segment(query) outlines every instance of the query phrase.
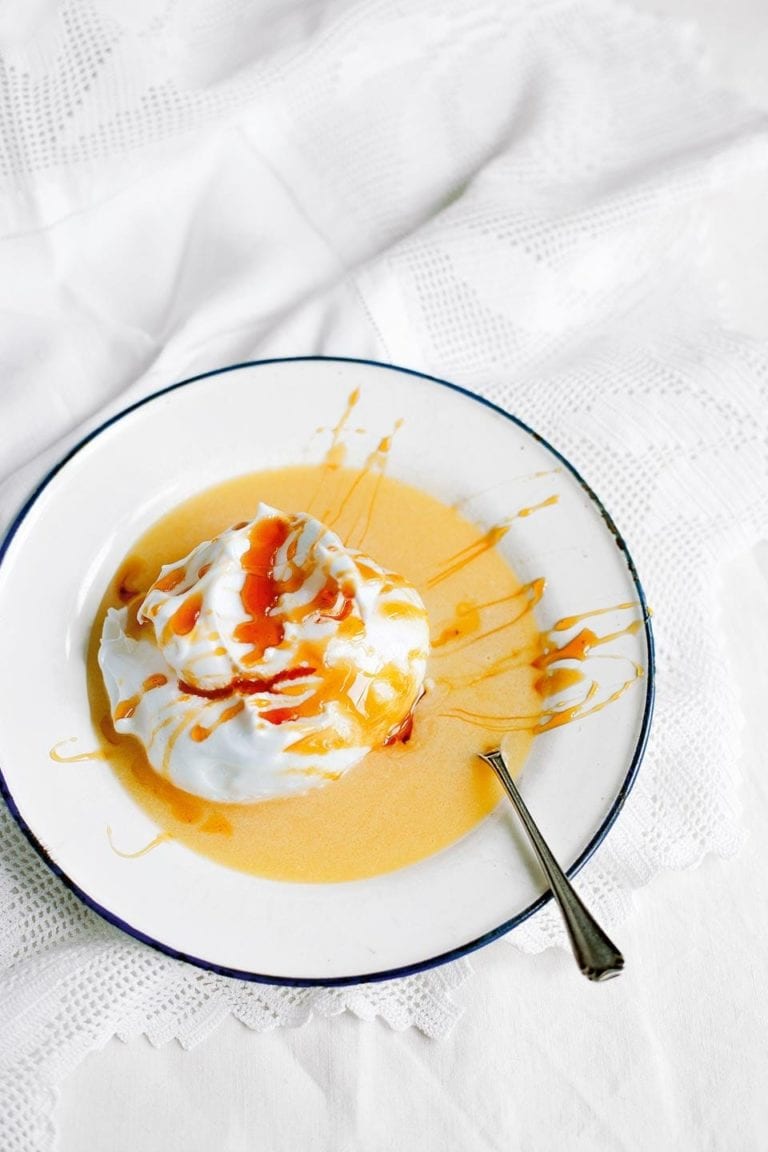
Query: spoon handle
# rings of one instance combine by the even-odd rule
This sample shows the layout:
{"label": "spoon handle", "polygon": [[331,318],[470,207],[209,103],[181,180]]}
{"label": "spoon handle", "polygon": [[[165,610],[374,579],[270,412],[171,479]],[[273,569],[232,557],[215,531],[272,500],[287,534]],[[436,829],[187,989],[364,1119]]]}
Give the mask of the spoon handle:
{"label": "spoon handle", "polygon": [[624,966],[623,956],[589,913],[549,849],[530,813],[508,770],[500,750],[480,755],[493,769],[518,813],[550,885],[552,893],[560,908],[567,928],[574,954],[583,974],[593,981],[601,981],[619,975]]}

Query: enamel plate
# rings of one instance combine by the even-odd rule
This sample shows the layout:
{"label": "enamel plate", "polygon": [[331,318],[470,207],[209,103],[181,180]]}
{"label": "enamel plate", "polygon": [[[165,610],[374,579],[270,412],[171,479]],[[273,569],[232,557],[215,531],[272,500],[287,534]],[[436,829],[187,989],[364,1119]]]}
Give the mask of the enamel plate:
{"label": "enamel plate", "polygon": [[[121,844],[145,845],[159,832],[102,760],[63,765],[50,760],[50,749],[65,738],[77,738],[71,750],[94,748],[86,688],[85,651],[92,622],[105,587],[125,553],[146,528],[176,504],[208,486],[246,472],[320,460],[328,445],[315,429],[334,423],[354,387],[362,390],[354,421],[375,432],[406,418],[393,446],[388,472],[450,503],[479,492],[465,512],[483,527],[499,521],[522,492],[526,505],[557,494],[546,511],[518,519],[499,546],[523,580],[546,577],[547,591],[536,612],[540,628],[597,607],[633,604],[600,616],[600,634],[621,633],[630,617],[641,623],[618,638],[605,668],[640,667],[642,676],[603,710],[537,736],[524,771],[522,789],[555,853],[572,876],[601,843],[631,788],[648,734],[653,696],[652,637],[643,593],[627,550],[601,503],[561,456],[515,418],[455,386],[402,369],[355,360],[305,358],[240,365],[178,384],[129,409],[90,435],[52,472],[19,514],[0,549],[0,767],[0,784],[13,815],[46,862],[80,898],[112,923],[168,954],[231,976],[290,984],[340,983],[397,976],[444,962],[485,944],[537,911],[546,899],[544,883],[505,802],[460,842],[417,864],[371,879],[335,884],[282,883],[232,871],[172,841],[138,859],[122,859],[110,846],[105,827],[119,830]],[[351,463],[362,463],[372,444],[358,435]]]}

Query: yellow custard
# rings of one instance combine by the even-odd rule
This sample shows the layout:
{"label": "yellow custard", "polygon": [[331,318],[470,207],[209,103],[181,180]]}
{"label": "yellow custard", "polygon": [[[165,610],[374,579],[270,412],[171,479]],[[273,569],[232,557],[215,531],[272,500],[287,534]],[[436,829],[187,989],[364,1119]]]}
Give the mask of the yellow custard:
{"label": "yellow custard", "polygon": [[[329,462],[250,474],[211,488],[178,506],[140,537],[120,566],[96,614],[88,654],[88,688],[94,722],[105,739],[101,750],[131,795],[161,829],[154,846],[171,838],[229,867],[280,880],[331,882],[367,877],[411,864],[455,842],[488,814],[501,797],[496,780],[475,753],[499,744],[499,723],[485,725],[482,716],[530,718],[504,739],[512,773],[520,771],[542,711],[541,667],[534,667],[545,649],[532,612],[543,590],[542,581],[523,586],[495,546],[503,531],[485,531],[428,494],[371,469],[351,470]],[[427,674],[428,691],[416,709],[409,739],[374,751],[339,780],[304,795],[240,805],[214,803],[180,791],[153,771],[138,740],[115,733],[96,657],[106,609],[140,601],[162,565],[177,561],[202,541],[251,516],[259,500],[290,513],[309,511],[334,529],[348,546],[359,548],[415,585],[424,599],[432,629],[432,652]],[[112,829],[113,844],[121,851],[119,829]]]}

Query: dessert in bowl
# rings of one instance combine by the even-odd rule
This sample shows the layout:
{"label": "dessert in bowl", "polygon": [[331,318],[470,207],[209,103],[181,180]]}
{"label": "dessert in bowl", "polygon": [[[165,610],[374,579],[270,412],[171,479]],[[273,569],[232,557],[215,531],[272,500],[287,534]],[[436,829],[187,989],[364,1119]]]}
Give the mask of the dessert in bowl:
{"label": "dessert in bowl", "polygon": [[[500,800],[499,786],[475,753],[499,740],[499,716],[504,717],[505,748],[514,772],[520,770],[556,683],[555,669],[534,667],[546,643],[533,612],[545,589],[543,580],[521,581],[497,546],[509,524],[486,529],[449,504],[386,473],[390,444],[358,469],[340,463],[343,428],[317,464],[245,473],[179,503],[135,541],[110,580],[92,627],[88,660],[91,709],[103,756],[159,829],[138,851],[174,840],[228,867],[281,880],[327,882],[361,879],[414,863],[454,843],[484,819]],[[132,851],[113,827],[114,850]]]}
{"label": "dessert in bowl", "polygon": [[[540,873],[531,866],[492,775],[475,754],[502,741],[514,772],[526,765],[525,792],[560,858],[573,873],[600,843],[634,780],[648,730],[652,692],[650,626],[635,571],[596,499],[554,451],[509,416],[446,384],[381,365],[316,359],[246,365],[180,385],[141,403],[99,428],[58,465],[17,516],[0,550],[0,645],[15,656],[0,669],[0,785],[16,820],[51,867],[84,901],[118,926],[170,953],[230,974],[274,981],[334,983],[393,975],[457,956],[517,924],[543,902]],[[180,678],[192,653],[158,643],[154,620],[137,617],[153,586],[197,549],[262,518],[263,505],[290,519],[305,516],[329,529],[348,554],[358,554],[413,588],[427,614],[429,649],[416,705],[402,692],[403,727],[349,734],[347,766],[301,760],[298,789],[252,799],[253,779],[237,801],[229,789],[243,766],[225,769],[225,792],[209,791],[218,719],[230,707],[259,705],[248,723],[277,710],[266,667],[247,669],[233,632],[253,617],[232,619],[227,665],[203,663],[203,674],[233,676],[218,689]],[[149,641],[157,664],[138,663],[109,696],[98,657],[109,609],[122,614],[110,636]],[[184,724],[172,747],[205,751],[211,763],[184,783],[163,734],[152,752],[149,732],[166,718],[138,707],[162,689],[168,681],[166,736]],[[259,787],[285,783],[277,760],[264,759]],[[292,703],[323,695],[308,673]],[[329,733],[318,715],[300,738],[327,740]],[[184,564],[190,595],[207,577]]]}

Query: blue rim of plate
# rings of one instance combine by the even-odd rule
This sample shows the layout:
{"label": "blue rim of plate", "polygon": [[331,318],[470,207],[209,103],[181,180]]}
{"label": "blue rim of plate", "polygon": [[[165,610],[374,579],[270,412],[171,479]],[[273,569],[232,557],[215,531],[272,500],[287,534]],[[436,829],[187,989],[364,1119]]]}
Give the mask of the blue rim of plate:
{"label": "blue rim of plate", "polygon": [[[632,557],[608,510],[575,467],[543,437],[518,418],[496,404],[464,387],[425,373],[380,361],[353,357],[308,355],[247,361],[202,373],[170,385],[136,402],[105,421],[82,438],[44,477],[20,509],[0,544],[0,566],[4,560],[13,539],[38,498],[70,460],[97,436],[132,412],[159,398],[197,381],[244,369],[281,363],[328,362],[365,365],[397,372],[436,384],[461,394],[503,416],[528,434],[555,456],[575,479],[594,504],[622,554],[635,587],[642,612],[648,659],[645,702],[641,727],[628,770],[608,813],[583,851],[565,871],[572,879],[593,855],[615,822],[634,784],[648,741],[655,699],[655,650],[648,603]],[[230,968],[182,952],[147,935],[95,901],[68,876],[48,853],[21,815],[0,766],[0,791],[14,819],[34,849],[53,873],[87,906],[111,924],[145,944],[173,958],[224,976],[253,982],[294,987],[335,987],[397,979],[428,970],[461,958],[491,943],[521,924],[547,904],[553,896],[547,891],[515,916],[473,940],[442,953],[410,964],[378,972],[339,977],[282,977]]]}

